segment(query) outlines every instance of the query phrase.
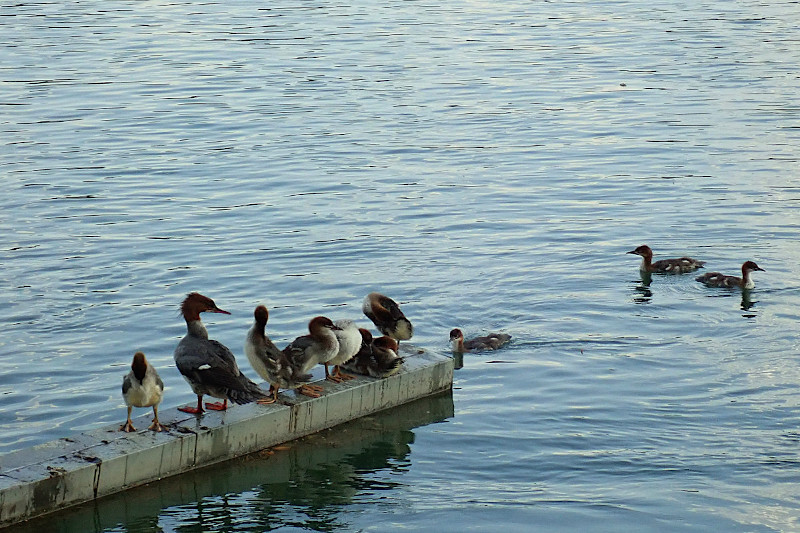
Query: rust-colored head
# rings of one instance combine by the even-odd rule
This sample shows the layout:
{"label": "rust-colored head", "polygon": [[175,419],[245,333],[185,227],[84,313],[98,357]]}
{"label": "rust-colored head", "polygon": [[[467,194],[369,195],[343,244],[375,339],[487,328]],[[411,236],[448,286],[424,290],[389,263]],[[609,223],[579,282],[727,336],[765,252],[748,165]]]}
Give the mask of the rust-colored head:
{"label": "rust-colored head", "polygon": [[268,321],[269,315],[268,309],[264,305],[260,305],[255,308],[254,313],[254,317],[256,322],[260,325],[266,325]]}
{"label": "rust-colored head", "polygon": [[221,313],[230,315],[230,313],[217,307],[214,301],[210,298],[193,291],[187,295],[181,306],[181,312],[184,318],[188,322],[200,319],[200,313],[205,312]]}
{"label": "rust-colored head", "polygon": [[639,256],[652,258],[653,253],[649,246],[645,245],[642,245],[626,253],[630,254],[639,255]]}
{"label": "rust-colored head", "polygon": [[755,262],[751,261],[746,261],[742,266],[742,271],[743,273],[747,272],[758,271],[765,271],[764,269],[758,266]]}
{"label": "rust-colored head", "polygon": [[141,382],[144,378],[146,373],[147,367],[147,361],[145,356],[143,352],[137,351],[134,355],[131,367],[132,370],[137,379]]}

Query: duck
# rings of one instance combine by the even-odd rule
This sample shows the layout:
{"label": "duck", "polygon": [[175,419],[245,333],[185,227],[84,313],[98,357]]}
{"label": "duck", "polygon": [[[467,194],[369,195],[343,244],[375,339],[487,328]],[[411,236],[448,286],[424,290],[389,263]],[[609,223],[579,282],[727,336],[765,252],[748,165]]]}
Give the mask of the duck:
{"label": "duck", "polygon": [[252,367],[257,374],[270,384],[267,398],[256,399],[256,403],[264,405],[278,402],[278,389],[297,389],[312,379],[312,375],[308,373],[303,373],[297,364],[293,364],[286,354],[278,348],[265,333],[265,328],[269,318],[269,313],[267,307],[259,304],[254,311],[254,322],[247,334],[244,347],[245,353]]}
{"label": "duck", "polygon": [[[333,330],[336,336],[339,344],[339,349],[337,355],[325,363],[325,367],[326,379],[336,382],[346,381],[355,378],[351,375],[341,372],[341,366],[352,358],[360,351],[362,344],[362,336],[354,321],[349,319],[341,319],[334,322],[334,325],[339,329]],[[329,373],[328,369],[329,365],[333,365],[333,370]]]}
{"label": "duck", "polygon": [[358,328],[362,338],[361,350],[344,366],[349,370],[359,374],[379,378],[386,378],[396,373],[402,368],[403,358],[397,356],[397,342],[389,336],[374,339],[370,331],[364,328]]}
{"label": "duck", "polygon": [[365,328],[359,328],[359,332],[361,336],[361,343],[360,348],[356,355],[341,366],[345,369],[363,375],[368,375],[366,367],[372,359],[372,346],[373,336],[371,332]]}
{"label": "duck", "polygon": [[[309,334],[297,338],[284,348],[283,352],[295,367],[296,365],[302,374],[309,373],[317,364],[324,364],[334,358],[339,353],[339,342],[334,331],[339,329],[328,317],[318,316],[310,320],[308,326]],[[300,394],[314,398],[320,397],[322,386],[303,384],[297,390]]]}
{"label": "duck", "polygon": [[511,338],[510,334],[500,333],[490,333],[489,335],[474,338],[465,341],[463,333],[460,329],[455,328],[450,331],[450,340],[453,353],[459,353],[485,351],[495,350],[510,342]]}
{"label": "duck", "polygon": [[684,257],[673,259],[664,259],[652,262],[653,253],[650,247],[646,245],[642,245],[626,253],[642,256],[642,260],[640,270],[647,273],[686,273],[694,271],[703,267],[706,262],[697,260],[689,257]]}
{"label": "duck", "polygon": [[187,324],[187,333],[178,344],[174,352],[175,365],[197,396],[197,407],[187,406],[179,407],[180,411],[198,415],[204,412],[202,399],[205,394],[224,400],[223,402],[207,403],[206,409],[225,411],[228,407],[228,401],[238,404],[245,404],[267,396],[265,392],[241,372],[231,351],[218,341],[209,339],[207,331],[200,318],[200,312],[210,312],[231,315],[228,311],[220,309],[211,298],[192,291],[187,295],[181,306],[181,313]]}
{"label": "duck", "polygon": [[398,356],[398,342],[390,336],[384,336],[373,339],[372,344],[372,352],[374,364],[367,367],[369,374],[374,377],[386,378],[396,373],[401,369],[404,358]]}
{"label": "duck", "polygon": [[138,351],[134,354],[130,372],[123,378],[122,389],[123,398],[127,407],[127,420],[119,429],[126,432],[136,432],[131,420],[132,407],[153,407],[153,421],[148,429],[158,432],[168,429],[158,421],[158,407],[163,398],[164,384],[156,370],[147,360],[143,352]]}
{"label": "duck", "polygon": [[405,316],[396,302],[390,298],[382,294],[376,292],[372,292],[367,295],[363,301],[362,308],[363,313],[371,320],[382,334],[390,337],[398,341],[411,339],[413,335],[413,325]]}
{"label": "duck", "polygon": [[728,275],[724,275],[718,272],[710,272],[696,277],[696,281],[703,283],[708,286],[713,287],[723,287],[732,288],[751,289],[755,287],[754,282],[750,274],[754,271],[766,271],[755,263],[755,262],[748,260],[742,264],[742,277]]}

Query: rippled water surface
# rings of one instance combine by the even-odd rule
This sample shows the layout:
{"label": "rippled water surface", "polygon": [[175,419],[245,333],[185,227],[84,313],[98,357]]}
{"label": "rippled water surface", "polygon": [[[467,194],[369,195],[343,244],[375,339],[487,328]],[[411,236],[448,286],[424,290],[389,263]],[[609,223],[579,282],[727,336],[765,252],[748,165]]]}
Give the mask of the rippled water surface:
{"label": "rippled water surface", "polygon": [[[256,303],[269,305],[272,337],[281,345],[303,333],[307,319],[318,314],[359,319],[362,296],[377,289],[399,300],[416,325],[415,346],[447,355],[449,328],[460,327],[470,336],[500,329],[513,335],[513,344],[498,353],[464,355],[452,392],[306,439],[272,456],[257,456],[115,497],[79,525],[63,519],[68,531],[211,531],[321,530],[788,531],[800,529],[800,377],[797,329],[800,298],[800,166],[800,5],[795,1],[665,2],[618,1],[390,2],[0,2],[0,264],[3,274],[0,323],[0,453],[125,419],[119,387],[134,350],[144,350],[167,384],[166,406],[193,401],[171,358],[185,328],[177,307],[188,291],[204,292],[233,315],[205,317],[210,333],[239,354]],[[707,269],[734,274],[747,258],[763,267],[751,292],[706,289],[691,275],[640,277],[637,258],[624,253],[645,242],[662,258],[687,254],[708,261]]]}

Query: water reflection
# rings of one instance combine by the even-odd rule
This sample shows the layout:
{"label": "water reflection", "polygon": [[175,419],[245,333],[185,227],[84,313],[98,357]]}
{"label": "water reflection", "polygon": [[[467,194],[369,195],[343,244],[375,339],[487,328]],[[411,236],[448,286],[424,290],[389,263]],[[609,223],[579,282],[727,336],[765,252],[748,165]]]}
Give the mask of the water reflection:
{"label": "water reflection", "polygon": [[[759,301],[751,300],[751,290],[749,289],[742,290],[741,310],[747,312],[751,310],[755,305]],[[749,318],[755,317],[757,315],[753,313],[747,313],[742,316]]]}
{"label": "water reflection", "polygon": [[351,505],[361,497],[375,499],[375,492],[392,490],[402,484],[402,474],[409,468],[411,448],[415,437],[414,428],[443,421],[454,416],[452,391],[410,403],[291,442],[287,446],[265,451],[141,487],[19,526],[15,533],[32,533],[44,530],[65,533],[102,532],[219,531],[266,531],[286,527],[300,527],[317,531],[330,531],[348,529],[340,511],[343,506]]}
{"label": "water reflection", "polygon": [[652,281],[652,273],[640,271],[640,280],[634,281],[635,284],[634,289],[634,295],[633,297],[634,303],[641,304],[646,304],[651,302],[652,298],[652,292],[650,288],[650,285]]}

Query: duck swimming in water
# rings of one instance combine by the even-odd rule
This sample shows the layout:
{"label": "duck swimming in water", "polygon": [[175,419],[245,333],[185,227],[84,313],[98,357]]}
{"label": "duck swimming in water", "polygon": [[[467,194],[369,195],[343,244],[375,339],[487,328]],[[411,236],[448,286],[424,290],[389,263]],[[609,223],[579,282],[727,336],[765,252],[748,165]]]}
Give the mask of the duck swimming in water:
{"label": "duck swimming in water", "polygon": [[754,271],[765,271],[753,261],[746,261],[742,266],[742,277],[728,275],[724,275],[718,272],[711,272],[697,277],[696,280],[711,287],[723,287],[732,288],[751,289],[755,287],[754,282],[750,274]]}
{"label": "duck swimming in water", "polygon": [[153,421],[148,429],[159,432],[167,429],[158,421],[158,408],[163,396],[164,385],[156,370],[147,360],[141,351],[134,354],[131,370],[123,379],[122,390],[123,397],[127,407],[127,421],[120,427],[120,431],[131,432],[136,431],[131,420],[132,407],[152,407],[154,416]]}
{"label": "duck swimming in water", "polygon": [[[295,366],[299,368],[301,373],[308,373],[318,364],[324,364],[334,358],[339,353],[339,343],[334,331],[339,329],[329,318],[322,316],[317,316],[310,321],[308,326],[309,334],[297,338],[282,351]],[[315,385],[303,384],[298,389],[298,393],[311,397],[319,397],[322,387]]]}
{"label": "duck swimming in water", "polygon": [[266,334],[265,329],[269,316],[266,306],[261,305],[255,308],[254,314],[255,322],[248,332],[245,343],[244,350],[251,365],[258,375],[270,383],[270,389],[271,397],[257,400],[258,404],[269,404],[277,402],[279,389],[296,389],[310,381],[313,376],[309,373],[303,373],[298,364],[294,364],[286,354],[277,348]]}
{"label": "duck swimming in water", "polygon": [[453,328],[450,333],[450,340],[453,353],[460,353],[496,350],[511,341],[511,336],[503,333],[492,333],[486,336],[478,337],[465,341],[463,333],[459,328]]}
{"label": "duck swimming in water", "polygon": [[194,292],[187,295],[182,304],[181,311],[187,325],[187,334],[181,339],[174,352],[174,359],[177,367],[197,396],[197,407],[185,406],[178,409],[184,412],[198,414],[204,412],[202,400],[203,395],[210,395],[224,400],[223,402],[207,403],[205,408],[215,410],[226,410],[228,400],[238,404],[244,404],[266,396],[265,392],[240,372],[232,352],[218,341],[209,339],[207,331],[200,318],[200,313],[209,312],[227,314],[231,313],[218,308],[212,299],[198,293]]}
{"label": "duck swimming in water", "polygon": [[372,292],[366,296],[363,302],[362,309],[363,313],[372,321],[381,333],[399,341],[411,339],[413,335],[413,327],[411,323],[405,316],[396,302],[388,297],[376,292]]}
{"label": "duck swimming in water", "polygon": [[643,245],[626,253],[642,256],[642,260],[640,270],[647,273],[684,273],[691,272],[703,267],[706,261],[701,261],[688,257],[683,257],[675,259],[664,259],[652,262],[653,252],[647,245]]}

